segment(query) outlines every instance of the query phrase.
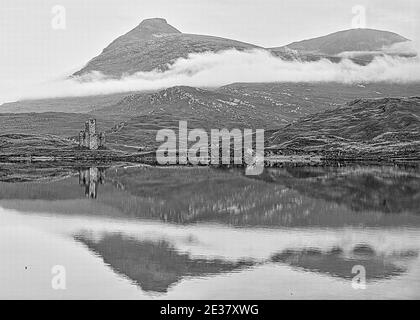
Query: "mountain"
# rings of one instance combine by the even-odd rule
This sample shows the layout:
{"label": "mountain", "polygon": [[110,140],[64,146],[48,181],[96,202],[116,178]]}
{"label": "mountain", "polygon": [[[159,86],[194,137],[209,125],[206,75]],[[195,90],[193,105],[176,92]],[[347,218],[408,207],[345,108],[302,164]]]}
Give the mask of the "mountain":
{"label": "mountain", "polygon": [[169,64],[177,59],[182,57],[186,58],[191,53],[199,53],[209,51],[216,52],[233,48],[240,50],[257,48],[257,46],[233,40],[213,36],[189,34],[185,34],[168,24],[166,20],[161,18],[145,19],[135,28],[124,35],[118,38],[105,48],[100,55],[94,58],[83,68],[74,74],[77,76],[94,71],[99,71],[106,75],[113,77],[119,77],[125,74],[132,74],[141,71],[149,71],[156,69],[165,70]]}
{"label": "mountain", "polygon": [[[104,49],[101,54],[89,61],[86,66],[73,75],[78,76],[94,71],[98,71],[110,77],[120,77],[125,74],[131,74],[142,71],[166,70],[170,64],[179,58],[186,58],[190,53],[215,52],[230,49],[243,50],[261,48],[255,45],[218,37],[183,33],[169,24],[162,18],[145,19],[135,28],[115,40]],[[339,62],[342,58],[335,55],[344,52],[356,52],[363,51],[376,52],[386,46],[409,40],[395,33],[370,29],[352,29],[334,33],[326,36],[292,43],[287,46],[267,49],[275,55],[287,60],[298,59],[304,61],[318,60],[320,56],[329,59],[334,62]],[[365,57],[351,57],[353,61],[362,65],[368,64],[372,60],[372,56]]]}
{"label": "mountain", "polygon": [[[317,38],[293,43],[288,46],[266,49],[250,44],[223,38],[203,35],[185,34],[167,23],[165,19],[155,18],[144,20],[134,29],[116,39],[105,48],[102,53],[87,63],[85,67],[73,74],[78,76],[95,71],[99,71],[110,77],[119,77],[125,74],[131,74],[142,71],[150,71],[155,69],[164,70],[172,63],[179,58],[186,57],[191,53],[197,53],[209,51],[215,52],[234,48],[240,50],[255,49],[268,50],[274,55],[287,60],[314,61],[325,58],[333,62],[340,62],[343,56],[333,54],[345,50],[360,54],[359,50],[378,50],[387,45],[407,41],[407,39],[394,33],[368,29],[348,30]],[[1,113],[24,112],[76,112],[85,113],[106,106],[112,107],[122,99],[128,93],[114,93],[114,94],[83,97],[73,97],[26,100],[2,104],[0,108]],[[269,84],[271,91],[268,95],[257,99],[258,103],[265,102],[271,103],[265,98],[272,99],[273,93],[276,97],[272,102],[284,107],[288,106],[290,102],[282,103],[284,99],[288,99],[286,93],[282,97],[271,89],[278,84]],[[362,55],[349,57],[352,61],[361,65],[367,65],[381,51],[371,51]],[[290,112],[300,112],[296,103],[292,103]],[[389,95],[407,95],[403,92]],[[383,88],[393,88],[383,83]],[[304,106],[311,101],[301,101]],[[330,103],[340,104],[342,100]],[[385,92],[381,88],[378,92]]]}
{"label": "mountain", "polygon": [[275,132],[267,139],[268,148],[278,153],[308,153],[312,152],[347,158],[374,156],[378,159],[385,157],[403,157],[407,158],[420,156],[420,97],[405,98],[358,99],[336,109],[310,115],[302,118],[294,123]]}
{"label": "mountain", "polygon": [[[404,42],[409,40],[397,34],[392,32],[369,29],[351,29],[333,33],[328,35],[302,41],[294,42],[285,47],[302,52],[318,54],[335,55],[345,52],[352,52],[359,51],[363,52],[370,51],[380,51],[385,47],[387,47],[397,43]],[[274,51],[279,50],[284,47],[273,48]]]}
{"label": "mountain", "polygon": [[[302,135],[299,141],[278,129],[308,115],[333,109],[351,100],[392,96],[409,96],[418,95],[418,83],[376,83],[354,84],[326,83],[237,83],[213,89],[178,86],[158,91],[121,93],[83,97],[73,97],[20,101],[0,106],[0,126],[5,134],[56,135],[62,137],[75,137],[86,118],[94,116],[105,132],[111,149],[135,151],[156,146],[156,131],[163,128],[177,128],[179,120],[187,120],[189,128],[229,128],[263,128],[275,133],[269,142],[269,147],[276,149],[298,150],[297,146],[303,146],[303,151],[326,150],[341,150],[344,140],[336,141],[342,127],[334,128],[329,124],[339,118],[339,124],[346,126],[346,111],[342,109],[319,116],[326,122],[325,132],[336,131],[338,135],[312,138],[316,132],[307,126],[317,123],[305,122],[301,128],[290,126],[286,128]],[[253,45],[227,39],[201,35],[185,34],[170,25],[163,19],[146,19],[131,31],[115,40],[75,75],[80,75],[96,70],[112,77],[143,71],[167,68],[170,63],[193,52],[218,51],[233,48],[240,50],[259,48]],[[286,47],[272,49],[275,54],[287,59],[299,59],[308,60],[326,57],[333,61],[340,61],[341,57],[332,55],[342,51],[379,50],[384,46],[408,40],[394,33],[367,29],[357,29],[338,32],[327,36],[292,44]],[[350,136],[345,143],[360,143]],[[371,114],[359,122],[369,121]],[[348,148],[357,148],[353,145],[347,144]],[[307,144],[314,145],[310,149]],[[309,139],[308,132],[312,135]]]}

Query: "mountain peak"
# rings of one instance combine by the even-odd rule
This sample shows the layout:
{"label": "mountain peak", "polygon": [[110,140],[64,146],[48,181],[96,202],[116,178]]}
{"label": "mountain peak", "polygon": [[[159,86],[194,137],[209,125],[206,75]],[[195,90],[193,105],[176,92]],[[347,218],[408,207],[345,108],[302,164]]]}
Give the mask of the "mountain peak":
{"label": "mountain peak", "polygon": [[144,25],[163,24],[167,24],[167,20],[163,18],[147,18],[149,19],[144,19],[140,24],[140,25]]}
{"label": "mountain peak", "polygon": [[135,29],[134,29],[130,32],[139,32],[147,34],[162,34],[181,33],[181,32],[169,24],[167,23],[166,19],[162,18],[151,18],[143,20]]}
{"label": "mountain peak", "polygon": [[162,18],[153,18],[144,20],[132,30],[116,39],[112,42],[103,50],[101,54],[94,58],[83,68],[73,75],[77,76],[94,71],[98,71],[106,75],[116,77],[120,77],[124,74],[132,74],[140,71],[163,70],[167,69],[169,65],[181,57],[187,58],[190,53],[217,52],[234,48],[240,50],[256,48],[256,46],[238,41],[216,37],[201,35],[185,34],[169,24]]}
{"label": "mountain peak", "polygon": [[174,34],[181,34],[181,32],[172,26],[167,23],[166,19],[162,18],[150,18],[144,20],[136,27],[130,31],[114,40],[114,41],[103,50],[103,53],[108,52],[115,50],[119,52],[120,49],[131,45],[138,46],[140,41],[146,41],[151,39],[155,39],[163,35]]}

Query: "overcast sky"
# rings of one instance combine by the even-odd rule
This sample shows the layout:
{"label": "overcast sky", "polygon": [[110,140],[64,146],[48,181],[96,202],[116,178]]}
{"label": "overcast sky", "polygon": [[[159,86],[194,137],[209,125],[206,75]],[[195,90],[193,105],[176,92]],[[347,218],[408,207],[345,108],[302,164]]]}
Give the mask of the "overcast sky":
{"label": "overcast sky", "polygon": [[[366,6],[366,27],[396,32],[410,39],[420,39],[420,1],[415,0],[232,0],[0,0],[0,96],[9,90],[34,82],[68,74],[76,70],[97,54],[115,38],[133,28],[146,18],[157,17],[165,18],[169,23],[183,32],[214,35],[243,41],[267,47],[280,46],[295,41],[323,35],[340,30],[351,28],[353,16],[352,7],[356,5]],[[52,29],[51,22],[54,16],[51,11],[55,5],[62,5],[66,10],[66,29]]]}

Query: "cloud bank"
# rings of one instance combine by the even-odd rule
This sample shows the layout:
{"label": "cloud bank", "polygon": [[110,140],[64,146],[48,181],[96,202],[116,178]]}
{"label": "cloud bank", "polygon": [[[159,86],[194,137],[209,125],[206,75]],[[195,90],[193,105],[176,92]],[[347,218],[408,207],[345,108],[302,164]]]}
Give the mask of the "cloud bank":
{"label": "cloud bank", "polygon": [[366,55],[384,55],[382,54],[389,55],[397,55],[416,56],[420,52],[419,48],[419,44],[415,41],[405,41],[403,42],[399,42],[389,46],[385,46],[380,49],[382,50],[374,51],[349,51],[343,52],[337,55],[343,58],[347,58],[358,57]]}
{"label": "cloud bank", "polygon": [[27,99],[94,95],[111,93],[160,89],[178,85],[183,85],[203,87],[215,87],[237,82],[338,82],[347,84],[356,83],[381,82],[404,83],[420,81],[420,57],[408,58],[387,55],[375,58],[368,66],[360,66],[345,58],[339,63],[333,63],[325,59],[314,62],[286,61],[263,50],[241,51],[229,50],[217,53],[190,54],[187,58],[180,58],[165,71],[139,72],[135,74],[124,76],[120,79],[110,79],[101,74],[96,72],[77,78],[58,80],[27,88],[23,92],[8,99]]}

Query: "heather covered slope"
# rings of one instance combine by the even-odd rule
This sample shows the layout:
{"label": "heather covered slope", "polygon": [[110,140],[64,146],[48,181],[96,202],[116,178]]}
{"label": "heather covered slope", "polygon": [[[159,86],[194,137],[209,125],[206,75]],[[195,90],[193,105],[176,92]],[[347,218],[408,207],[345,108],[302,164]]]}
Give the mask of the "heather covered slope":
{"label": "heather covered slope", "polygon": [[141,71],[150,71],[156,68],[162,70],[166,69],[169,64],[177,59],[182,57],[186,58],[191,53],[198,53],[210,51],[217,52],[222,50],[233,49],[241,50],[257,48],[257,46],[233,40],[218,37],[202,35],[188,34],[182,33],[167,23],[165,19],[157,18],[144,20],[135,28],[126,34],[118,38],[107,47],[103,51],[100,55],[94,58],[83,68],[73,75],[82,75],[94,71],[98,71],[106,75],[114,77],[119,77],[125,74],[132,74]]}
{"label": "heather covered slope", "polygon": [[213,90],[208,90],[194,87],[184,86],[177,86],[152,93],[141,93],[129,95],[120,100],[117,104],[104,108],[100,108],[92,111],[91,114],[98,115],[103,117],[113,115],[129,115],[134,117],[138,116],[153,115],[172,115],[174,119],[211,121],[213,119],[221,125],[231,122],[233,124],[248,124],[249,126],[262,125],[269,125],[273,123],[278,123],[283,120],[294,118],[294,114],[287,109],[281,110],[273,104],[266,103],[262,97],[260,100],[256,99],[251,102],[246,99],[238,99],[235,95],[228,92]]}
{"label": "heather covered slope", "polygon": [[420,83],[385,83],[387,82],[345,84],[334,82],[301,83],[275,82],[269,83],[236,83],[217,88],[217,92],[231,95],[238,99],[247,101],[252,104],[258,106],[263,105],[272,107],[275,112],[282,115],[285,123],[293,121],[300,117],[311,114],[321,112],[325,110],[333,109],[343,104],[356,99],[379,98],[409,96],[416,96],[420,94]]}
{"label": "heather covered slope", "polygon": [[[0,113],[0,126],[2,134],[19,134],[42,135],[53,135],[66,138],[78,136],[79,131],[83,130],[85,121],[92,117],[92,115],[85,113],[44,112],[46,113]],[[120,121],[127,118],[122,116],[120,117],[116,116],[108,117],[95,116],[97,123],[97,128],[99,132],[108,130]]]}
{"label": "heather covered slope", "polygon": [[84,150],[80,148],[75,140],[47,134],[38,135],[32,134],[0,134],[0,162],[30,161],[58,161],[62,164],[67,162],[80,163],[87,161],[101,161],[108,162],[114,160],[122,159],[126,154],[116,151],[107,149],[89,150]]}
{"label": "heather covered slope", "polygon": [[39,155],[46,156],[52,154],[57,154],[57,152],[71,152],[75,150],[77,145],[76,145],[69,140],[57,136],[47,135],[14,134],[2,134],[0,137],[0,156],[13,155]]}
{"label": "heather covered slope", "polygon": [[307,116],[290,125],[275,132],[269,137],[267,142],[268,148],[277,153],[309,153],[314,152],[332,156],[359,157],[373,157],[377,158],[389,156],[420,159],[420,97],[407,98],[360,99],[349,103],[339,108]]}

